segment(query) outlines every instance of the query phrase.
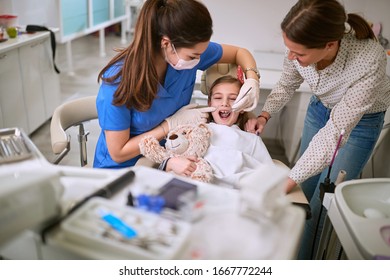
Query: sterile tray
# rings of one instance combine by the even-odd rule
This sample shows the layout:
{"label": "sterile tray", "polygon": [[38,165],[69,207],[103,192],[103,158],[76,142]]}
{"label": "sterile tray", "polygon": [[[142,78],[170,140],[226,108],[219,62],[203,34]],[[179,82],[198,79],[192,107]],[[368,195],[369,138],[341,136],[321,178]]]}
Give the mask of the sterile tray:
{"label": "sterile tray", "polygon": [[[171,220],[150,212],[131,207],[119,205],[112,201],[101,198],[94,198],[90,200],[61,224],[61,228],[64,238],[83,247],[88,250],[99,251],[109,256],[114,256],[119,259],[172,259],[176,258],[183,248],[189,237],[191,226],[190,224],[182,221]],[[132,238],[126,238],[117,230],[113,228],[105,221],[100,217],[102,212],[111,214],[117,217],[137,233],[137,236]]]}
{"label": "sterile tray", "polygon": [[21,130],[17,128],[8,128],[6,129],[0,129],[0,164],[14,162],[24,160],[32,157],[32,153],[26,144],[24,136]]}

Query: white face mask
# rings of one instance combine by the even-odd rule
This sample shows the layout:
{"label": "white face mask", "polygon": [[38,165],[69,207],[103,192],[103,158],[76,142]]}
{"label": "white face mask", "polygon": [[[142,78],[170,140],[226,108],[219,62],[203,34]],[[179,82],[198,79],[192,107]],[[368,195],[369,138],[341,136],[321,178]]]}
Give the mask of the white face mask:
{"label": "white face mask", "polygon": [[193,59],[188,61],[184,60],[179,57],[175,48],[173,44],[171,44],[172,47],[175,53],[178,58],[178,62],[174,66],[169,60],[166,54],[166,48],[165,51],[165,60],[176,70],[182,70],[191,69],[193,68],[199,63],[200,59]]}

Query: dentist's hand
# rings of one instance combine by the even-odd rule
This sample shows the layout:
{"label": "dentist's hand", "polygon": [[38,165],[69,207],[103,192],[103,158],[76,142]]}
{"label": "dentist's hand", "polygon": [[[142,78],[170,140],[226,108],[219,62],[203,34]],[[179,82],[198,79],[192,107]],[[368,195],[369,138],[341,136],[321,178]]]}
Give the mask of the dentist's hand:
{"label": "dentist's hand", "polygon": [[251,78],[247,78],[249,79],[246,79],[240,90],[239,94],[232,107],[233,111],[251,111],[256,108],[257,105],[259,100],[259,96],[260,92],[259,83],[257,80]]}
{"label": "dentist's hand", "polygon": [[190,104],[185,106],[184,106],[173,115],[167,118],[166,119],[169,129],[170,130],[180,125],[193,124],[197,124],[201,122],[206,123],[209,115],[209,112],[213,112],[217,109],[213,107],[206,107],[198,108],[198,104]]}

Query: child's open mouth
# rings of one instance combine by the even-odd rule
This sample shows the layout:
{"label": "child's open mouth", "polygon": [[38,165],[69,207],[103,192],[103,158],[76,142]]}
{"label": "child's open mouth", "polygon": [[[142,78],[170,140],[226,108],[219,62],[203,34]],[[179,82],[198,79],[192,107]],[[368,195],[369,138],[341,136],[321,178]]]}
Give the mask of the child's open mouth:
{"label": "child's open mouth", "polygon": [[230,116],[231,112],[232,111],[219,111],[219,116],[222,118],[228,118]]}

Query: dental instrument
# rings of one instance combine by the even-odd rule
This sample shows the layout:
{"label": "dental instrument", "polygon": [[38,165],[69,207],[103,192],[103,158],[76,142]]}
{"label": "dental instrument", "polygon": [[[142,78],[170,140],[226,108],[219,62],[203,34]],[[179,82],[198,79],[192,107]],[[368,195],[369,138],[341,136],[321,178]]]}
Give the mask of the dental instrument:
{"label": "dental instrument", "polygon": [[134,180],[135,174],[134,170],[129,170],[108,184],[104,187],[99,189],[76,204],[63,216],[47,226],[41,231],[41,238],[44,244],[46,242],[45,237],[48,232],[58,225],[67,218],[74,212],[92,198],[98,197],[107,198],[111,198],[115,194],[127,186]]}
{"label": "dental instrument", "polygon": [[[345,131],[346,130],[342,129],[335,149],[329,166],[327,175],[323,183],[321,183],[319,187],[320,191],[320,195],[321,205],[315,229],[315,233],[313,239],[311,251],[311,259],[313,259],[315,251],[315,244],[317,239],[316,237],[318,233],[318,230],[320,222],[324,207],[323,204],[325,193],[334,193],[335,189],[335,185],[334,183],[330,181],[330,176],[334,161],[340,148],[342,139],[345,132]],[[339,176],[344,176],[341,174],[339,174]],[[317,250],[317,254],[319,252],[318,248]],[[320,243],[319,246],[320,248]]]}

